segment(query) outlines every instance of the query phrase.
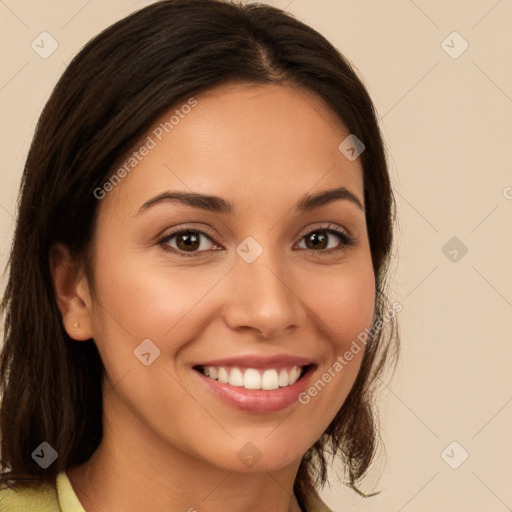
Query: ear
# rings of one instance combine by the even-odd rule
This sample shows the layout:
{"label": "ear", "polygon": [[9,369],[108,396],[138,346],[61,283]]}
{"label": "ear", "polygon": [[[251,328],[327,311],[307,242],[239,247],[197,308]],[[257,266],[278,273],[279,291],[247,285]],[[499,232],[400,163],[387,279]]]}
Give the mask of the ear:
{"label": "ear", "polygon": [[60,242],[51,247],[49,255],[49,261],[53,287],[57,304],[61,312],[65,330],[71,338],[80,341],[88,340],[93,337],[92,328],[92,301],[88,282],[84,272],[73,259],[68,248]]}

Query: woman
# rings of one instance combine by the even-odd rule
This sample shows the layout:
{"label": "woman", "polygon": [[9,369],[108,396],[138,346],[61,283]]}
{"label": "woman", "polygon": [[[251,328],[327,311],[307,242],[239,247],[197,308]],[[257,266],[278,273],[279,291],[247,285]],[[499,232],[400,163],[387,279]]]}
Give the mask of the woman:
{"label": "woman", "polygon": [[393,230],[393,200],[382,141],[371,99],[346,60],[317,32],[277,8],[257,4],[241,5],[215,0],[169,0],[152,5],[116,23],[89,42],[67,68],[43,111],[26,163],[3,308],[6,332],[0,368],[3,502],[9,510],[115,511],[241,510],[308,511],[330,510],[318,497],[332,454],[344,459],[347,483],[355,489],[373,462],[376,440],[372,393],[387,360],[396,354],[395,315],[401,305],[389,306],[384,289]]}

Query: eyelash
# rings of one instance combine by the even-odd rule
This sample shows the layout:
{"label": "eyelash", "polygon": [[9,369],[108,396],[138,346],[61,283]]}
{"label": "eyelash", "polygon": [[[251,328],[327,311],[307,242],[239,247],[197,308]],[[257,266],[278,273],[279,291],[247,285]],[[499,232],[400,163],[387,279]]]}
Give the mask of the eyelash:
{"label": "eyelash", "polygon": [[[321,253],[331,254],[338,251],[343,250],[356,244],[356,239],[337,226],[332,224],[326,226],[317,228],[309,232],[302,237],[300,241],[301,241],[311,234],[321,232],[337,235],[342,242],[338,248],[325,249],[317,251],[310,249],[305,249],[315,253]],[[203,251],[187,252],[167,246],[170,240],[178,235],[186,233],[194,233],[202,235],[208,238],[217,245],[218,245],[211,235],[199,229],[185,227],[166,235],[158,240],[157,243],[166,251],[186,257],[195,257],[200,256],[205,252],[210,252],[208,251]]]}

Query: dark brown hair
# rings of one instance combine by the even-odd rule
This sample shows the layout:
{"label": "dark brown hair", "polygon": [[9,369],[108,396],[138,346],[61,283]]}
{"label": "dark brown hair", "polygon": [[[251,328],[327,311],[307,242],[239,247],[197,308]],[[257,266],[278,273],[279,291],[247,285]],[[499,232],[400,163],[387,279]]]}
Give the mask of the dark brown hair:
{"label": "dark brown hair", "polygon": [[[169,0],[158,2],[124,18],[93,38],[74,58],[58,82],[39,120],[23,173],[16,228],[9,263],[8,282],[1,306],[5,321],[5,339],[0,361],[0,383],[1,483],[27,484],[32,480],[54,483],[58,472],[82,464],[92,455],[102,439],[102,376],[104,368],[94,341],[75,342],[65,332],[53,290],[49,267],[49,250],[54,243],[63,242],[78,259],[87,253],[94,230],[98,201],[93,194],[156,119],[181,100],[226,83],[287,84],[309,90],[324,100],[345,126],[367,146],[360,157],[363,168],[366,219],[377,289],[374,321],[380,318],[389,306],[384,290],[392,244],[394,205],[383,144],[371,98],[347,60],[319,33],[287,13],[264,4],[237,4],[219,0]],[[372,396],[387,361],[397,355],[398,338],[394,319],[383,328],[372,331],[355,384],[336,417],[303,458],[294,485],[303,488],[325,484],[330,456],[341,454],[346,470],[346,481],[353,489],[370,468],[378,437]],[[58,459],[44,470],[30,456],[43,440],[58,452]]]}

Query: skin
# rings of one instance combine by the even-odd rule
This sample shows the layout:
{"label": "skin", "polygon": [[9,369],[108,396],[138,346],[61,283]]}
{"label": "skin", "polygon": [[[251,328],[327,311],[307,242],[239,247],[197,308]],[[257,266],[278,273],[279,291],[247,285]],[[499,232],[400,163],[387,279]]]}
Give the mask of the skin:
{"label": "skin", "polygon": [[[337,200],[307,213],[296,213],[293,208],[302,196],[344,186],[364,204],[362,168],[359,159],[350,162],[337,148],[350,133],[321,100],[309,92],[292,86],[229,84],[195,96],[199,104],[100,202],[92,250],[94,275],[89,279],[81,266],[73,263],[65,247],[59,244],[53,247],[50,260],[55,291],[67,333],[76,341],[94,339],[106,369],[104,380],[104,439],[86,464],[66,470],[74,489],[86,512],[141,511],[151,502],[151,511],[300,511],[292,488],[301,458],[331,422],[352,387],[361,363],[362,351],[306,405],[296,402],[284,410],[266,415],[242,411],[219,400],[194,374],[193,365],[202,361],[249,354],[293,354],[309,358],[317,364],[312,384],[347,350],[358,334],[371,325],[375,295],[375,283],[364,212],[349,200]],[[176,202],[163,202],[137,214],[146,201],[168,190],[217,195],[233,203],[237,214],[211,213]],[[202,238],[197,257],[180,256],[177,236],[166,244],[177,252],[166,251],[158,238],[181,226],[213,234]],[[357,242],[346,249],[336,234],[329,234],[328,248],[308,248],[305,237],[331,223],[347,231]],[[148,337],[162,351],[149,367],[134,357],[134,349]],[[263,247],[263,253],[249,265],[235,250],[250,235]],[[258,448],[262,458],[249,469],[236,455],[248,441]],[[169,119],[174,108],[159,121]]]}

